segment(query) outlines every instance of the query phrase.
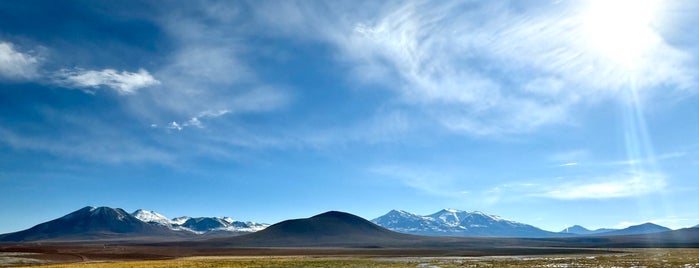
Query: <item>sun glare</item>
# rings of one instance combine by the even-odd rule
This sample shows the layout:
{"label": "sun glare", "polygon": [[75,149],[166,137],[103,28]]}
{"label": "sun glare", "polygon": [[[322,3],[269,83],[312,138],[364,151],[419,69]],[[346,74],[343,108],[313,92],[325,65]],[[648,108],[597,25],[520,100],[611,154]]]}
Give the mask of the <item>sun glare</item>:
{"label": "sun glare", "polygon": [[659,41],[659,37],[653,31],[651,24],[658,6],[658,0],[613,0],[609,1],[599,0],[590,2],[584,17],[585,33],[591,48],[621,66],[632,70],[638,67],[646,51]]}

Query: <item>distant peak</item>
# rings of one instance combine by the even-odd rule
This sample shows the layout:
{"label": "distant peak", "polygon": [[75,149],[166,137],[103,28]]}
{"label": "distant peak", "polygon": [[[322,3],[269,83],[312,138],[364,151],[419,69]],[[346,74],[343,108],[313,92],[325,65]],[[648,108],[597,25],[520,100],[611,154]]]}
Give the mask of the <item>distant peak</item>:
{"label": "distant peak", "polygon": [[454,213],[460,212],[459,210],[448,208],[446,208],[441,211],[445,212]]}
{"label": "distant peak", "polygon": [[389,214],[413,214],[408,212],[407,211],[401,210],[392,209],[394,210],[389,211]]}
{"label": "distant peak", "polygon": [[630,226],[631,227],[662,227],[662,226],[649,222],[645,222],[647,223],[644,223],[636,225]]}

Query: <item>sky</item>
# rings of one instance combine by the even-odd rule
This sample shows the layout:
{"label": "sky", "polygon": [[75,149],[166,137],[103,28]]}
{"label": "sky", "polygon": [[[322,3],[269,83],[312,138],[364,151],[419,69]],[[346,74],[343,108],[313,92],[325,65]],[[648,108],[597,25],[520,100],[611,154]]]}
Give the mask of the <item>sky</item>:
{"label": "sky", "polygon": [[675,229],[699,224],[699,27],[699,1],[317,1],[30,1],[0,1],[0,233],[22,230],[90,205],[153,210],[168,216],[229,216],[239,220],[273,223],[286,219],[307,217],[330,210],[343,210],[371,220],[395,208],[426,216],[443,208],[485,212],[557,232],[576,223],[589,228],[624,227],[649,221]]}

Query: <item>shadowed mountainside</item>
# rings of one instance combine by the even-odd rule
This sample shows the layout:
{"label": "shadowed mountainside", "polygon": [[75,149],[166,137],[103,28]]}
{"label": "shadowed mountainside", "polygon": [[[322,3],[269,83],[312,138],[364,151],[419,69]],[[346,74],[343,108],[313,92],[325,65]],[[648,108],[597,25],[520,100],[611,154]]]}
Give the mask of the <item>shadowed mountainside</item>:
{"label": "shadowed mountainside", "polygon": [[163,239],[184,237],[181,233],[177,233],[165,227],[146,223],[136,218],[130,214],[119,208],[114,209],[107,207],[86,207],[59,218],[37,225],[29,229],[13,233],[5,234],[0,236],[0,241],[20,242],[25,241],[50,240],[100,240],[134,238],[152,238]]}
{"label": "shadowed mountainside", "polygon": [[214,239],[208,241],[234,246],[309,246],[313,247],[324,246],[352,246],[367,247],[383,245],[409,244],[415,241],[431,238],[399,233],[388,230],[362,218],[345,212],[331,211],[308,218],[288,220],[278,223],[258,232],[241,236],[222,239]]}
{"label": "shadowed mountainside", "polygon": [[592,234],[590,235],[601,236],[611,236],[628,235],[647,234],[664,232],[671,231],[669,228],[658,225],[651,223],[645,223],[643,224],[635,225],[619,230],[612,231]]}

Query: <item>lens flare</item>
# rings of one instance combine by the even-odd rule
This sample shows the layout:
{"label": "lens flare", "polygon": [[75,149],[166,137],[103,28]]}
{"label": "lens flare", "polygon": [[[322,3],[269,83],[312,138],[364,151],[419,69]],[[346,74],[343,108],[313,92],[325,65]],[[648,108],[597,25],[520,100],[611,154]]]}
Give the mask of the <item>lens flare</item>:
{"label": "lens flare", "polygon": [[652,28],[652,24],[658,5],[658,0],[614,0],[610,1],[591,1],[585,13],[584,30],[588,44],[593,50],[622,67],[632,70],[641,65],[645,53],[655,45],[662,41]]}

